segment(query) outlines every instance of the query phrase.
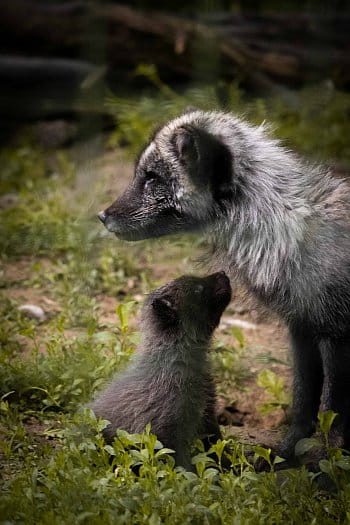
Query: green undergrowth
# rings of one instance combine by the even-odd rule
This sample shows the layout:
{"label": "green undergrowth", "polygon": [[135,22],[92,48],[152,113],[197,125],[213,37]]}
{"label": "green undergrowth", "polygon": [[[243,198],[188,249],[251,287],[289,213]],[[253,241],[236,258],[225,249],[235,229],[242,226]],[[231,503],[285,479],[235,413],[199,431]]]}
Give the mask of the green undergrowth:
{"label": "green undergrowth", "polygon": [[[275,470],[267,449],[256,447],[255,457],[261,457],[271,464],[270,472],[256,473],[245,457],[243,446],[233,439],[217,442],[207,454],[199,442],[193,453],[193,472],[187,472],[180,468],[175,468],[171,450],[165,449],[148,428],[143,435],[131,435],[119,430],[113,445],[106,445],[101,433],[107,422],[95,419],[91,411],[82,409],[92,396],[115,371],[121,371],[127,364],[138,340],[128,322],[133,304],[119,305],[114,330],[97,326],[91,327],[78,337],[66,338],[59,318],[51,322],[49,334],[43,336],[40,324],[20,316],[15,306],[4,300],[2,315],[0,365],[1,400],[0,405],[0,438],[2,475],[0,509],[1,523],[50,524],[89,523],[93,524],[194,523],[250,523],[254,524],[315,523],[347,523],[350,486],[347,473],[350,467],[349,460],[340,450],[328,448],[328,459],[324,459],[321,468],[332,479],[331,492],[320,487],[317,474],[310,473],[305,468],[286,470],[281,477]],[[315,440],[304,440],[300,445],[300,455],[320,444]],[[331,416],[323,419],[321,429],[327,435],[333,420]],[[223,457],[233,466],[229,472],[221,466]],[[29,338],[33,344],[31,351],[25,350],[24,338]]]}
{"label": "green undergrowth", "polygon": [[[47,330],[43,333],[37,323],[21,317],[14,305],[3,300],[1,312],[3,321],[1,328],[1,365],[0,374],[1,394],[19,409],[43,412],[49,409],[60,410],[75,409],[80,403],[88,400],[92,394],[111,373],[121,367],[128,359],[134,349],[133,332],[129,329],[126,337],[125,329],[116,326],[107,330],[92,324],[85,331],[74,337],[65,335],[63,318],[59,317],[46,326]],[[119,315],[123,315],[127,307],[122,306]]]}
{"label": "green undergrowth", "polygon": [[0,194],[13,196],[13,202],[1,209],[0,234],[0,241],[2,248],[2,253],[8,256],[51,254],[59,253],[74,247],[81,235],[87,235],[87,229],[83,232],[82,224],[74,219],[72,206],[69,202],[68,196],[74,185],[74,175],[72,166],[67,162],[64,155],[57,154],[53,162],[49,163],[46,158],[38,148],[28,146],[4,149],[0,154],[1,165],[0,186]]}
{"label": "green undergrowth", "polygon": [[217,395],[226,401],[227,405],[234,405],[235,399],[232,398],[232,393],[242,388],[244,381],[250,373],[247,369],[244,363],[244,359],[246,350],[243,332],[238,327],[232,327],[226,331],[226,335],[230,335],[230,345],[219,339],[216,342],[212,354],[212,364],[215,376],[216,383]]}

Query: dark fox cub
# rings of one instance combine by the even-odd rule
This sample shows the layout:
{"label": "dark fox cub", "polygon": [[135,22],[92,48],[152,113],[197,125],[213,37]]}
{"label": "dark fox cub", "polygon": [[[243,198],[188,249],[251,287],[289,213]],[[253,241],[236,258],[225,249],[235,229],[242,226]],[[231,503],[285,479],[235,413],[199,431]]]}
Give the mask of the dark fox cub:
{"label": "dark fox cub", "polygon": [[190,445],[195,437],[206,437],[210,435],[216,440],[221,436],[215,413],[215,386],[212,378],[208,352],[212,333],[218,325],[222,314],[231,299],[231,290],[229,279],[222,271],[203,278],[188,276],[183,276],[156,290],[150,294],[144,304],[141,319],[141,330],[142,340],[132,364],[125,372],[115,377],[106,389],[101,392],[91,406],[96,415],[110,421],[110,425],[104,430],[105,439],[111,443],[118,428],[134,433],[142,432],[147,424],[151,422],[151,430],[165,446],[174,450],[176,464],[189,469],[191,464]]}
{"label": "dark fox cub", "polygon": [[255,127],[229,113],[192,111],[169,122],[155,134],[139,158],[133,179],[125,193],[98,216],[109,231],[124,239],[134,240],[186,231],[205,231],[213,246],[212,261],[240,279],[255,296],[284,320],[289,329],[294,359],[294,421],[278,452],[283,457],[293,456],[295,443],[300,439],[311,435],[314,429],[321,398],[323,407],[339,413],[331,440],[335,444],[350,448],[350,186],[348,181],[334,178],[326,168],[305,162],[268,135],[263,126]]}

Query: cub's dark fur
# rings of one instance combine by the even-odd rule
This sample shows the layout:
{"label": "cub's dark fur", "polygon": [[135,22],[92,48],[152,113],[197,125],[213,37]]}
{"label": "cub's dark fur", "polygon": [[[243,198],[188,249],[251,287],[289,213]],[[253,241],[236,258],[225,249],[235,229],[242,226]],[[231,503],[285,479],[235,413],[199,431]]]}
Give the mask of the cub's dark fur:
{"label": "cub's dark fur", "polygon": [[285,457],[293,454],[295,442],[313,432],[322,393],[322,407],[339,413],[332,439],[334,444],[350,447],[350,190],[348,182],[333,178],[325,168],[308,164],[269,137],[263,126],[255,127],[228,113],[193,111],[169,122],[158,132],[143,152],[137,164],[134,178],[125,194],[98,216],[107,228],[121,238],[132,240],[189,230],[206,230],[213,244],[212,261],[241,279],[250,291],[288,324],[294,357],[294,421],[279,451]]}
{"label": "cub's dark fur", "polygon": [[222,271],[204,278],[184,276],[158,289],[150,294],[143,307],[141,326],[142,342],[132,363],[125,373],[117,376],[105,390],[101,392],[92,404],[92,408],[96,415],[110,421],[110,425],[104,431],[105,438],[109,441],[113,440],[116,430],[120,428],[132,433],[143,431],[147,423],[151,423],[152,431],[165,446],[174,449],[176,464],[189,468],[191,463],[189,448],[191,442],[195,437],[213,435],[217,438],[221,436],[215,413],[215,388],[212,376],[208,354],[211,335],[219,323],[221,315],[230,301],[231,291],[229,280]]}

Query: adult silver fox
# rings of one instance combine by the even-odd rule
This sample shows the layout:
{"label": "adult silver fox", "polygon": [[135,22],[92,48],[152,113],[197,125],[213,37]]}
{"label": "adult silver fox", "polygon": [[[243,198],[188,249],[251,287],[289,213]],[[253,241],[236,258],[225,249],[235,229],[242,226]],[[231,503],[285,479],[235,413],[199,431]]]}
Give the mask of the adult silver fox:
{"label": "adult silver fox", "polygon": [[193,111],[171,121],[157,132],[138,160],[134,178],[126,192],[98,216],[109,230],[122,239],[135,240],[183,231],[206,230],[213,246],[212,258],[221,267],[239,276],[251,292],[283,319],[289,327],[294,358],[294,420],[278,452],[285,457],[293,456],[295,442],[313,433],[322,393],[322,407],[339,413],[333,436],[333,443],[350,449],[350,187],[346,181],[333,178],[325,168],[308,164],[286,149],[276,140],[269,137],[264,126],[255,127],[228,113]]}

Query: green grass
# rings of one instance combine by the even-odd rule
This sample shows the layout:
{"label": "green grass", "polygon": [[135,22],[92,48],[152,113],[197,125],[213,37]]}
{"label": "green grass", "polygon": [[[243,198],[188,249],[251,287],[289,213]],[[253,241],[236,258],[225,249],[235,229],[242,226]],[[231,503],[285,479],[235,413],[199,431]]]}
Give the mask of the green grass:
{"label": "green grass", "polygon": [[[328,449],[328,458],[319,466],[334,480],[335,492],[325,491],[317,482],[318,476],[303,469],[287,471],[282,477],[273,471],[257,475],[244,457],[242,445],[231,439],[214,446],[210,457],[199,447],[194,452],[194,473],[174,468],[172,453],[164,449],[148,429],[145,434],[132,436],[120,431],[112,447],[104,443],[101,432],[105,423],[94,419],[90,413],[81,409],[112,374],[126,366],[139,338],[134,322],[142,295],[157,285],[151,270],[157,264],[186,266],[193,246],[193,239],[126,244],[104,235],[93,216],[95,203],[91,204],[91,195],[102,202],[104,181],[96,179],[83,194],[77,188],[76,167],[67,154],[58,151],[54,157],[54,174],[45,154],[36,148],[22,146],[2,151],[1,192],[16,194],[12,205],[0,211],[1,264],[4,270],[25,263],[26,276],[9,280],[0,274],[0,465],[2,477],[0,492],[0,523],[51,524],[85,523],[90,524],[267,524],[305,523],[326,524],[349,522],[349,461],[339,450]],[[349,104],[346,98],[329,101],[334,114],[316,116],[307,105],[284,114],[277,105],[278,134],[287,135],[304,151],[317,152],[317,137],[324,137],[323,151],[331,152],[344,162],[348,160],[348,145],[340,139],[348,124],[341,117],[341,107]],[[152,112],[157,107],[164,118],[164,106],[159,106],[159,97],[167,101],[169,113],[192,101],[203,106],[214,104],[215,90],[194,90],[184,95],[176,95],[154,77],[160,91],[156,98],[141,98],[132,112],[129,101],[109,101],[114,110],[122,108],[114,140],[127,140],[135,150],[143,142],[155,118]],[[218,341],[213,357],[220,394],[225,397],[232,386],[239,388],[247,373],[242,362],[246,345],[238,330],[230,334],[232,345]],[[26,293],[33,290],[52,305],[44,322],[27,319],[18,310],[21,299],[8,293],[14,291]],[[276,377],[264,384],[279,406],[286,405],[282,386]],[[265,118],[270,102],[255,101],[247,111],[255,121]],[[117,299],[115,310],[108,319],[101,314],[102,298]],[[227,87],[232,107],[242,107],[242,94],[233,86]],[[235,470],[223,473],[221,461],[224,445]],[[319,128],[333,121],[339,125],[329,137]],[[270,459],[267,450],[257,448],[256,453]],[[307,441],[301,445],[301,452],[316,444]],[[330,429],[323,423],[322,431],[326,434]]]}

